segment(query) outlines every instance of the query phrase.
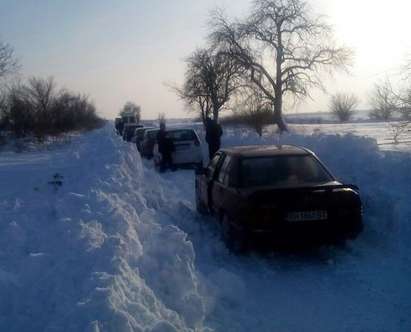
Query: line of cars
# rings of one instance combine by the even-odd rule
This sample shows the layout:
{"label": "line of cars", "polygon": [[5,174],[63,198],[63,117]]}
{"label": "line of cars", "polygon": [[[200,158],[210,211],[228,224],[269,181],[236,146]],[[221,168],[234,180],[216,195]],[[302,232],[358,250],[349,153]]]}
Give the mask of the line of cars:
{"label": "line of cars", "polygon": [[[176,166],[191,165],[196,166],[195,189],[196,207],[199,214],[212,214],[221,225],[222,233],[227,245],[233,250],[244,251],[254,240],[280,244],[296,244],[318,242],[335,242],[341,240],[356,238],[363,228],[362,215],[362,205],[358,187],[350,184],[344,184],[336,178],[311,150],[301,147],[288,145],[250,146],[242,146],[220,149],[214,156],[207,166],[203,168],[203,161],[200,140],[195,130],[191,128],[174,128],[166,130],[168,138],[172,140],[174,145],[173,159]],[[132,139],[143,157],[151,159],[158,165],[161,159],[156,140],[159,127],[135,127]]]}
{"label": "line of cars", "polygon": [[[201,146],[201,141],[196,131],[192,128],[170,128],[166,130],[166,137],[172,142],[173,150],[172,155],[173,165],[176,167],[203,167],[203,156]],[[142,157],[149,159],[153,159],[155,165],[158,166],[161,162],[161,158],[162,158],[157,141],[157,135],[160,129],[152,126],[145,126],[135,123],[126,123],[119,133],[125,141],[132,142],[135,144]]]}

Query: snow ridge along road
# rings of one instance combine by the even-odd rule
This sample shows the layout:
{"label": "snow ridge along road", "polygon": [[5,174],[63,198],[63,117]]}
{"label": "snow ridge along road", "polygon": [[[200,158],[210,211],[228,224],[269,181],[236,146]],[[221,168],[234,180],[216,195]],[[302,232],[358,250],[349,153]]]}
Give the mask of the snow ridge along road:
{"label": "snow ridge along road", "polygon": [[[133,145],[122,142],[109,125],[100,130],[73,138],[71,144],[47,151],[0,155],[0,331],[258,331],[411,331],[411,263],[410,259],[411,211],[409,200],[411,193],[410,154],[394,152],[380,152],[374,140],[350,135],[286,135],[284,142],[299,144],[312,148],[341,179],[359,184],[364,199],[366,229],[359,239],[342,248],[326,247],[302,255],[273,253],[265,256],[252,254],[242,257],[231,255],[220,240],[218,229],[210,218],[199,217],[194,210],[194,174],[191,170],[157,175],[150,163],[142,162]],[[231,130],[225,135],[223,144],[266,144],[274,141],[273,137],[260,138],[249,131]]]}
{"label": "snow ridge along road", "polygon": [[[201,328],[204,317],[203,301],[198,292],[198,283],[194,265],[193,247],[186,239],[186,234],[176,227],[164,222],[158,208],[168,205],[154,172],[145,172],[134,147],[120,141],[109,127],[73,139],[71,144],[59,150],[27,154],[23,159],[18,154],[19,164],[10,166],[10,155],[7,163],[0,162],[0,180],[1,186],[0,207],[0,331],[181,331]],[[55,174],[62,175],[62,185],[53,184]]]}

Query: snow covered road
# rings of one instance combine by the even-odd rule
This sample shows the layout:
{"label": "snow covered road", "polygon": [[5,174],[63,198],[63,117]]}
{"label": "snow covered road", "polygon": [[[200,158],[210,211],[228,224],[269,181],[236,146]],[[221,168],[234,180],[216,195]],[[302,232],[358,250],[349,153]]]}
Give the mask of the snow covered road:
{"label": "snow covered road", "polygon": [[[220,239],[218,228],[212,219],[198,216],[194,208],[194,172],[187,170],[158,175],[148,162],[141,160],[133,145],[121,141],[108,126],[100,130],[73,138],[71,144],[55,149],[24,154],[0,154],[0,331],[302,331],[411,331],[411,205],[411,155],[398,152],[381,153],[373,140],[354,136],[312,135],[290,135],[283,140],[311,147],[341,179],[359,184],[364,199],[366,229],[360,238],[344,247],[324,247],[304,253],[273,253],[238,256],[229,253]],[[261,139],[246,131],[233,131],[225,136],[223,144],[271,143],[273,138],[268,137]]]}

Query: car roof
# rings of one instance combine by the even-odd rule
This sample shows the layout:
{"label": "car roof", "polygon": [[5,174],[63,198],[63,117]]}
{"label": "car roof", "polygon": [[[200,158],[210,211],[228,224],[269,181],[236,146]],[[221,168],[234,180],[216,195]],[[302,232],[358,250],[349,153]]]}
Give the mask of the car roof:
{"label": "car roof", "polygon": [[125,126],[128,127],[135,127],[139,126],[142,127],[142,125],[138,123],[126,123]]}
{"label": "car roof", "polygon": [[174,131],[181,131],[185,130],[184,131],[188,130],[195,131],[193,128],[188,128],[182,127],[184,128],[179,127],[181,128],[167,128],[166,130],[167,132]]}
{"label": "car roof", "polygon": [[139,131],[146,131],[154,129],[158,129],[155,127],[139,127],[141,128],[136,128],[136,132]]}
{"label": "car roof", "polygon": [[238,146],[227,148],[221,149],[221,151],[231,155],[235,155],[241,157],[264,157],[284,155],[312,155],[313,153],[309,150],[305,148],[292,145],[249,145],[247,146]]}
{"label": "car roof", "polygon": [[157,131],[161,130],[159,128],[156,128],[152,129],[148,129],[144,132],[146,133],[144,134]]}

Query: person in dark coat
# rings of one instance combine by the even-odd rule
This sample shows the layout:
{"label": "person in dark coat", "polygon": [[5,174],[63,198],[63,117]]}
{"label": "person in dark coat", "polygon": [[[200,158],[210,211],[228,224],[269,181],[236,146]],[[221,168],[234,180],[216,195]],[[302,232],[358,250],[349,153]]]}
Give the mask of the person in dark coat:
{"label": "person in dark coat", "polygon": [[174,146],[173,141],[169,138],[167,136],[165,125],[164,123],[161,123],[159,132],[157,134],[157,140],[158,148],[159,152],[162,156],[160,164],[160,172],[164,172],[167,168],[174,170],[174,167],[172,158],[172,154],[174,150]]}
{"label": "person in dark coat", "polygon": [[210,118],[207,118],[206,123],[205,130],[206,128],[206,142],[208,143],[209,149],[209,159],[211,160],[215,153],[220,149],[221,143],[221,137],[223,133],[221,126],[214,120]]}

